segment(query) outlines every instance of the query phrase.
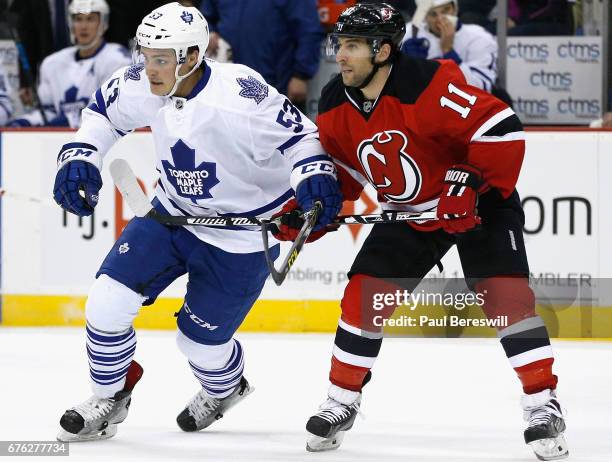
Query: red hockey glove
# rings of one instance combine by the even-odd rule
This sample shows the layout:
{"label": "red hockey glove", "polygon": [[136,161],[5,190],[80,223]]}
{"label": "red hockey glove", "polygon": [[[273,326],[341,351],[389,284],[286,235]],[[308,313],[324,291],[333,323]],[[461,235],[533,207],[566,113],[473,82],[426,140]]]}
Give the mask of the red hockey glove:
{"label": "red hockey glove", "polygon": [[[301,210],[296,200],[291,198],[283,207],[280,211],[272,216],[273,219],[281,216],[280,225],[271,224],[270,230],[276,239],[282,241],[294,241],[304,223]],[[329,231],[334,231],[338,229],[339,225],[328,225],[327,227],[311,233],[306,241],[307,243],[315,241],[320,238]]]}
{"label": "red hockey glove", "polygon": [[443,229],[449,233],[458,233],[467,231],[481,223],[481,219],[477,214],[476,208],[478,197],[478,190],[483,182],[479,172],[475,168],[465,164],[458,164],[450,168],[446,173],[443,190],[438,203],[437,212],[437,216]]}

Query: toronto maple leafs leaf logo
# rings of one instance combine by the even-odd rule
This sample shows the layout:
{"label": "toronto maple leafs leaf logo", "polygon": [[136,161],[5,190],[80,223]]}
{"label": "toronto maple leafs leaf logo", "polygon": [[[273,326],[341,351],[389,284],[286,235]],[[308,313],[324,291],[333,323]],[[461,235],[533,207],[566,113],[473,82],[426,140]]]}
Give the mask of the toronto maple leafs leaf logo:
{"label": "toronto maple leafs leaf logo", "polygon": [[163,159],[162,164],[166,174],[166,177],[177,193],[181,197],[189,199],[196,205],[198,199],[208,199],[213,197],[209,191],[220,182],[216,175],[216,164],[213,162],[202,162],[196,168],[195,161],[195,150],[188,147],[180,138],[170,150],[172,155],[172,162]]}
{"label": "toronto maple leafs leaf logo", "polygon": [[242,88],[239,94],[242,97],[255,100],[257,104],[261,103],[268,95],[268,89],[267,85],[262,83],[253,77],[248,75],[248,79],[241,78],[237,78],[237,81],[241,88]]}
{"label": "toronto maple leafs leaf logo", "polygon": [[[77,101],[78,91],[79,91],[78,87],[77,87],[73,85],[66,90],[64,94],[64,98],[61,102],[66,102],[68,103]],[[87,97],[84,101],[88,101]]]}
{"label": "toronto maple leafs leaf logo", "polygon": [[129,67],[124,73],[124,81],[126,82],[131,79],[132,80],[139,81],[141,77],[141,73],[144,69],[144,64],[140,63],[141,64],[136,64]]}
{"label": "toronto maple leafs leaf logo", "polygon": [[71,120],[78,120],[81,116],[81,112],[87,105],[89,98],[81,97],[79,99],[79,89],[73,85],[64,92],[64,98],[60,102],[61,113],[71,122]]}
{"label": "toronto maple leafs leaf logo", "polygon": [[79,88],[73,85],[65,91],[63,100],[60,101],[60,105],[62,112],[66,115],[72,113],[77,115],[78,118],[82,109],[85,108],[89,100],[88,98],[84,97],[78,98]]}
{"label": "toronto maple leafs leaf logo", "polygon": [[181,19],[185,22],[190,25],[193,21],[193,14],[190,13],[184,10],[181,16]]}

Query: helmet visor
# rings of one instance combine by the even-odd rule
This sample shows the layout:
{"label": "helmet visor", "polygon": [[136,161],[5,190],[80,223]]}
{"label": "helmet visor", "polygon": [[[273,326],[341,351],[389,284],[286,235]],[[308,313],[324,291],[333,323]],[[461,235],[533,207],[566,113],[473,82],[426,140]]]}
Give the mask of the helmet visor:
{"label": "helmet visor", "polygon": [[132,51],[132,58],[133,64],[143,64],[148,68],[162,69],[167,68],[175,68],[177,65],[176,55],[174,49],[154,49],[140,46],[136,43]]}
{"label": "helmet visor", "polygon": [[327,56],[334,56],[341,55],[350,58],[371,58],[376,53],[375,49],[379,41],[376,39],[366,38],[362,36],[333,33],[328,35],[326,47],[326,52]]}

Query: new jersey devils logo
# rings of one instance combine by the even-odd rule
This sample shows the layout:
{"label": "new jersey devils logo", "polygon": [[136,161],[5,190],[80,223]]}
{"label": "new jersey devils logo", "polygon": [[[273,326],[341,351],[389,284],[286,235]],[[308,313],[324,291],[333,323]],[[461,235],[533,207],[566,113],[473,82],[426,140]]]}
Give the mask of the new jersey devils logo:
{"label": "new jersey devils logo", "polygon": [[383,20],[386,21],[390,20],[392,16],[392,10],[389,8],[381,8],[380,12]]}
{"label": "new jersey devils logo", "polygon": [[405,151],[408,141],[406,137],[402,132],[394,130],[388,130],[375,135],[370,139],[362,141],[357,150],[359,160],[371,184],[376,188],[378,192],[390,202],[408,202],[418,196],[422,183],[422,175],[415,161]]}

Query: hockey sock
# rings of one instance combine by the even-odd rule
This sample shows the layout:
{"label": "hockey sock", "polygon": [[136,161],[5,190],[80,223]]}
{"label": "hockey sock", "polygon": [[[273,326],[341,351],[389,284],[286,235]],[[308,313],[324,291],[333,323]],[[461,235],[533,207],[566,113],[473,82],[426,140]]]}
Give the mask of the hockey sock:
{"label": "hockey sock", "polygon": [[335,338],[329,378],[332,384],[345,389],[355,391],[361,391],[366,376],[373,365],[380,350],[382,342],[382,329],[374,324],[373,320],[375,316],[387,318],[392,314],[394,307],[381,311],[373,309],[374,293],[391,290],[389,284],[384,281],[361,274],[357,274],[352,276],[345,290],[341,304],[342,316],[339,320]]}
{"label": "hockey sock", "polygon": [[354,274],[345,289],[341,304],[342,316],[338,323],[331,362],[330,379],[331,383],[345,389],[356,391],[361,391],[362,386],[379,353],[382,344],[383,332],[379,320],[390,318],[396,306],[374,307],[375,297],[394,292],[398,287],[393,283],[361,274]]}
{"label": "hockey sock", "polygon": [[558,378],[552,372],[552,367],[554,360],[548,333],[543,321],[538,315],[523,320],[504,329],[499,332],[500,341],[512,366],[516,372],[523,386],[523,391],[527,394],[532,394],[548,389],[555,389]]}
{"label": "hockey sock", "polygon": [[189,360],[189,364],[195,376],[209,395],[219,399],[229,396],[232,392],[239,384],[244,370],[244,358],[242,346],[237,340],[233,339],[233,347],[231,355],[224,367],[213,369],[207,369],[205,365],[196,364],[193,360]]}
{"label": "hockey sock", "polygon": [[522,384],[524,392],[528,394],[536,393],[545,389],[555,389],[557,382],[557,378],[552,372],[553,354],[548,333],[543,320],[535,313],[535,297],[528,283],[528,279],[523,276],[498,276],[480,281],[476,286],[477,293],[483,294],[485,301],[483,309],[489,319],[504,315],[508,317],[508,326],[498,332],[498,336],[509,360],[516,372]]}
{"label": "hockey sock", "polygon": [[136,347],[136,337],[134,329],[131,327],[125,331],[111,333],[99,330],[87,323],[86,329],[87,337],[86,345],[93,391],[95,395],[101,398],[108,398],[124,388],[126,376],[134,355]]}
{"label": "hockey sock", "polygon": [[382,333],[373,333],[351,326],[340,318],[336,334],[329,378],[332,383],[342,388],[354,391],[361,391],[364,381],[375,361],[382,345]]}

